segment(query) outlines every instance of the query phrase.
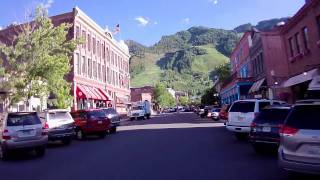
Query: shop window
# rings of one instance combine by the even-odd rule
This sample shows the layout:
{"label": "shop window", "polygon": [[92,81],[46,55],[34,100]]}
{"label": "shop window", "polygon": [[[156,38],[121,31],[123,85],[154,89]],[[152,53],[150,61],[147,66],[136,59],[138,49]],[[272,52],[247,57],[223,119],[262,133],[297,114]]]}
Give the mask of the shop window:
{"label": "shop window", "polygon": [[76,26],[76,39],[79,39],[80,37],[80,27],[78,26]]}
{"label": "shop window", "polygon": [[299,54],[301,53],[300,42],[300,37],[299,33],[296,33],[295,36],[295,42],[298,55]]}
{"label": "shop window", "polygon": [[92,42],[93,46],[92,49],[93,47],[92,51],[93,49],[93,54],[97,53],[96,52],[96,39],[94,38],[92,38]]}
{"label": "shop window", "polygon": [[88,37],[87,40],[88,51],[91,51],[91,37],[89,33],[87,36]]}
{"label": "shop window", "polygon": [[304,46],[305,50],[309,50],[309,42],[308,29],[309,28],[305,27],[302,29],[303,35]]}
{"label": "shop window", "polygon": [[85,75],[86,73],[86,61],[85,56],[82,56],[82,74]]}
{"label": "shop window", "polygon": [[82,33],[82,37],[84,42],[83,42],[82,46],[85,50],[86,48],[86,42],[87,44],[86,39],[86,31],[83,30]]}
{"label": "shop window", "polygon": [[294,55],[294,49],[293,42],[293,38],[291,38],[293,37],[289,38],[289,44],[290,56],[293,57]]}
{"label": "shop window", "polygon": [[317,23],[319,35],[319,40],[320,38],[320,15],[318,16],[317,17]]}
{"label": "shop window", "polygon": [[78,74],[82,73],[80,72],[81,66],[80,57],[78,53],[75,55],[75,67],[74,65],[75,69],[76,67],[75,72]]}

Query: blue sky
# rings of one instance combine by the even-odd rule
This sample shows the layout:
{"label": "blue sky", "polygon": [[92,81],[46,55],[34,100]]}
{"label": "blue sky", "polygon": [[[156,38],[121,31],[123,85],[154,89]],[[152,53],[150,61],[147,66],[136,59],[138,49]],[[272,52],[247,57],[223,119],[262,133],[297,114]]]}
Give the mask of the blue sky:
{"label": "blue sky", "polygon": [[49,16],[71,11],[73,7],[77,6],[81,9],[102,27],[108,26],[112,30],[119,22],[121,29],[121,33],[115,36],[118,39],[132,39],[146,45],[151,45],[157,42],[162,36],[172,34],[178,31],[187,29],[193,26],[203,26],[228,29],[232,29],[240,24],[249,23],[256,24],[258,21],[272,18],[292,16],[304,3],[304,0],[41,0],[37,1],[29,0],[0,0],[0,26],[4,27],[14,21],[20,22],[24,20],[24,16],[26,9],[30,9],[39,3],[46,4],[49,8]]}

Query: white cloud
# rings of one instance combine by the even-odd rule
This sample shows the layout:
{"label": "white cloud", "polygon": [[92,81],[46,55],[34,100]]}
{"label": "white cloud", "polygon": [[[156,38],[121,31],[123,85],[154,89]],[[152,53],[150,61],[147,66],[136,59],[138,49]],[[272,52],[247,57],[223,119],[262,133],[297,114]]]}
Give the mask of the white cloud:
{"label": "white cloud", "polygon": [[149,23],[149,18],[144,17],[140,16],[138,17],[137,17],[133,20],[136,20],[139,24],[139,26],[147,26]]}
{"label": "white cloud", "polygon": [[184,18],[183,20],[182,18],[182,23],[185,24],[190,24],[190,18]]}
{"label": "white cloud", "polygon": [[41,3],[44,8],[49,9],[52,5],[54,2],[53,0],[49,0],[44,3]]}
{"label": "white cloud", "polygon": [[214,5],[217,5],[219,1],[217,0],[210,0],[208,1]]}
{"label": "white cloud", "polygon": [[159,23],[156,21],[155,20],[154,25],[157,25]]}
{"label": "white cloud", "polygon": [[0,30],[2,30],[2,26],[0,26]]}

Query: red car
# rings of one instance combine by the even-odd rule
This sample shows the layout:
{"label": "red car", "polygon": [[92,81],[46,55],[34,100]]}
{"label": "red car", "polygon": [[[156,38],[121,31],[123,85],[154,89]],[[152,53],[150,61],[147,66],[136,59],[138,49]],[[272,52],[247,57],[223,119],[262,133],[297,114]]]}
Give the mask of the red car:
{"label": "red car", "polygon": [[219,118],[223,120],[228,120],[228,113],[230,106],[231,105],[223,105],[219,113]]}
{"label": "red car", "polygon": [[77,139],[82,139],[86,138],[87,135],[97,135],[102,138],[104,138],[109,130],[110,126],[111,120],[107,118],[105,113],[103,110],[99,109],[90,109],[88,110],[80,110],[72,112],[71,113],[72,116],[75,122],[75,131]]}

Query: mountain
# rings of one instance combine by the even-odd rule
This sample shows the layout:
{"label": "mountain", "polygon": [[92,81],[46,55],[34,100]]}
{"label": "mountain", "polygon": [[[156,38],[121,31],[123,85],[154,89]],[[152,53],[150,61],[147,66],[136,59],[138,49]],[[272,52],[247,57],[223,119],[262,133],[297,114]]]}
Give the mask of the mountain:
{"label": "mountain", "polygon": [[130,40],[126,41],[132,56],[130,60],[131,86],[136,87],[146,85],[153,85],[159,81],[176,90],[187,91],[191,96],[200,95],[203,91],[203,90],[211,86],[213,81],[209,79],[210,73],[218,66],[224,63],[228,62],[228,57],[239,38],[238,34],[234,31],[210,28],[199,26],[201,27],[193,27],[185,31],[178,32],[172,35],[164,36],[157,43],[150,47],[144,46],[134,41]]}
{"label": "mountain", "polygon": [[261,21],[255,26],[249,23],[241,25],[232,30],[228,30],[204,27],[202,26],[192,27],[186,30],[170,35],[163,36],[158,42],[151,46],[147,47],[139,43],[132,40],[126,41],[130,51],[131,56],[130,61],[131,87],[137,87],[147,85],[153,85],[158,82],[162,82],[167,86],[176,90],[187,91],[190,96],[198,97],[208,88],[212,86],[212,75],[216,67],[222,64],[227,63],[230,55],[234,47],[244,32],[253,28],[263,31],[269,30],[281,21],[287,21],[289,18],[280,18]]}
{"label": "mountain", "polygon": [[266,20],[265,20],[258,22],[256,26],[253,26],[251,23],[243,24],[233,29],[238,33],[242,33],[246,31],[251,30],[253,28],[255,28],[261,31],[268,31],[275,27],[279,22],[287,22],[289,19],[289,17],[286,17],[282,18],[277,18]]}

